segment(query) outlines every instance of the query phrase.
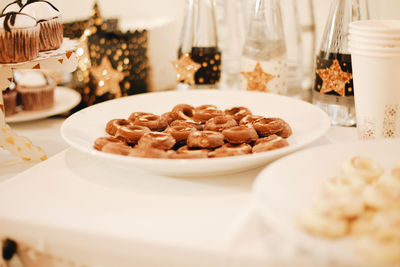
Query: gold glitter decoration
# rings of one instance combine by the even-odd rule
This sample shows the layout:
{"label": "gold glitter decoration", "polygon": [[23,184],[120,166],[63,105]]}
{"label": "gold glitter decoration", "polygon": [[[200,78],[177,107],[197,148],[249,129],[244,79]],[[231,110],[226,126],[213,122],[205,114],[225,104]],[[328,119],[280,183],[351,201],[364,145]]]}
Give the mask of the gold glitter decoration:
{"label": "gold glitter decoration", "polygon": [[184,53],[179,59],[180,60],[173,61],[172,63],[175,68],[177,72],[176,78],[178,82],[182,81],[190,85],[194,85],[195,84],[195,80],[194,78],[196,73],[199,68],[200,70],[201,65],[193,61],[188,53]]}
{"label": "gold glitter decoration", "polygon": [[396,136],[396,122],[398,115],[399,108],[399,104],[389,104],[385,106],[384,117],[383,123],[382,136],[385,138],[395,138]]}
{"label": "gold glitter decoration", "polygon": [[256,91],[269,92],[267,85],[269,81],[270,81],[275,78],[275,76],[271,74],[264,72],[259,62],[257,62],[256,66],[252,72],[241,72],[242,75],[246,78],[247,82],[247,90],[252,91]]}
{"label": "gold glitter decoration", "polygon": [[359,128],[360,138],[363,140],[372,140],[376,138],[376,124],[375,120],[367,118],[364,118],[363,122],[362,120],[362,124],[357,126]]}
{"label": "gold glitter decoration", "polygon": [[[97,1],[96,0],[92,12],[92,16],[89,20],[88,25],[81,38],[81,45],[78,51],[80,55],[78,67],[75,73],[72,86],[82,94],[82,102],[73,110],[75,111],[90,105],[122,96],[147,92],[148,84],[149,67],[148,63],[147,50],[148,35],[146,30],[140,30],[123,32],[116,28],[103,27],[105,23],[102,17]],[[110,61],[111,71],[118,71],[120,77],[124,77],[122,81],[116,80],[113,88],[107,86],[104,80],[96,78],[92,70],[92,66],[101,66],[105,57]]]}
{"label": "gold glitter decoration", "polygon": [[323,84],[320,93],[323,94],[333,91],[337,92],[341,96],[345,96],[345,87],[347,83],[349,83],[353,76],[351,73],[346,72],[342,71],[338,60],[336,58],[330,67],[325,69],[317,69],[316,71],[323,81]]}
{"label": "gold glitter decoration", "polygon": [[94,78],[97,84],[96,95],[99,96],[109,93],[113,94],[115,98],[121,97],[121,89],[119,83],[125,78],[125,74],[115,70],[112,66],[111,62],[107,57],[103,57],[100,66],[92,67],[90,71]]}

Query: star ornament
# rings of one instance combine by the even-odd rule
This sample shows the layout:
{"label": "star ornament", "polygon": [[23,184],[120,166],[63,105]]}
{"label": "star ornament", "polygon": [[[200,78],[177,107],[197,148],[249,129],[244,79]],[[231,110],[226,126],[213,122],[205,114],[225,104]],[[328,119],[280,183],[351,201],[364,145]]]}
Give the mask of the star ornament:
{"label": "star ornament", "polygon": [[91,67],[90,72],[93,76],[97,86],[95,94],[98,96],[104,95],[106,93],[111,93],[117,98],[121,97],[121,89],[119,83],[125,78],[125,74],[114,69],[108,57],[103,57],[100,66]]}
{"label": "star ornament", "polygon": [[173,65],[177,72],[176,78],[177,82],[183,81],[185,83],[190,85],[194,85],[195,83],[195,73],[199,70],[201,66],[200,64],[193,61],[188,53],[184,53],[178,60],[172,62]]}
{"label": "star ornament", "polygon": [[337,92],[341,96],[345,96],[345,87],[347,83],[349,83],[354,76],[350,73],[342,71],[338,60],[336,58],[330,67],[325,69],[317,69],[316,71],[323,81],[322,89],[320,89],[320,93],[323,94],[333,91]]}
{"label": "star ornament", "polygon": [[269,92],[267,85],[269,81],[270,81],[275,78],[275,76],[271,74],[264,72],[259,62],[257,62],[256,66],[252,72],[241,72],[241,73],[247,81],[247,90],[252,91],[256,91]]}

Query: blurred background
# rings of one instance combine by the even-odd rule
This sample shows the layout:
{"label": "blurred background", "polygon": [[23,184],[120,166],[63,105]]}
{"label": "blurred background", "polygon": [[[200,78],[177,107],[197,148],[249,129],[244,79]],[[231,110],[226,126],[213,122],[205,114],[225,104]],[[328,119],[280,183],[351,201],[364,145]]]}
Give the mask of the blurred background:
{"label": "blurred background", "polygon": [[[142,21],[150,21],[155,18],[164,17],[172,17],[177,19],[177,35],[179,35],[180,25],[182,23],[184,10],[184,0],[149,0],[145,1],[141,0],[99,0],[102,12],[105,17],[119,17],[123,23],[125,21],[142,23]],[[55,4],[63,14],[65,20],[69,21],[78,19],[87,18],[93,5],[93,1],[71,0],[52,0],[51,2]],[[369,0],[370,9],[372,17],[387,18],[400,18],[400,0]],[[319,41],[329,10],[330,0],[313,0],[316,28],[316,40]],[[303,9],[308,7],[307,0],[297,0],[300,15],[302,20],[307,21],[308,11]],[[3,6],[10,2],[10,0],[0,0],[0,6]],[[217,4],[224,2],[233,2],[230,0],[216,0]],[[252,0],[243,0],[251,5]],[[290,1],[282,0],[284,2],[290,3]]]}
{"label": "blurred background", "polygon": [[[129,30],[133,31],[145,29],[148,33],[148,44],[149,76],[145,91],[156,91],[175,88],[176,84],[175,77],[175,70],[170,62],[177,59],[177,52],[180,41],[180,34],[183,24],[185,8],[185,0],[99,0],[98,2],[102,16],[106,18],[118,18],[120,29],[124,31]],[[293,65],[299,65],[298,70],[292,71],[296,77],[292,80],[296,88],[310,89],[312,85],[314,61],[329,12],[330,0],[280,0],[283,16],[289,69]],[[214,0],[216,17],[219,46],[222,51],[222,73],[238,73],[239,58],[241,53],[248,23],[246,23],[251,13],[254,0]],[[94,1],[70,0],[50,0],[53,4],[59,8],[66,23],[88,18],[91,14]],[[400,0],[368,0],[371,18],[400,19]],[[0,0],[0,7],[6,6],[11,0]]]}

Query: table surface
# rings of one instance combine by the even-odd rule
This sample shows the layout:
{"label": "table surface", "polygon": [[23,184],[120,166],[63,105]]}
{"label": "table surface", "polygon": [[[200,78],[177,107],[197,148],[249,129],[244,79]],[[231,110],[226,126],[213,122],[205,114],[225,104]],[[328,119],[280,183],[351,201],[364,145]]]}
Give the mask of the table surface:
{"label": "table surface", "polygon": [[[49,118],[33,122],[11,125],[17,133],[28,137],[48,153],[49,159],[35,166],[14,159],[6,151],[0,151],[0,228],[9,235],[33,245],[42,244],[51,253],[90,265],[105,266],[245,266],[267,265],[265,255],[250,255],[236,256],[232,261],[233,249],[230,242],[233,224],[251,199],[251,187],[261,168],[233,175],[213,177],[177,178],[154,175],[133,169],[118,169],[101,159],[96,159],[69,148],[60,135],[59,130],[64,118]],[[314,146],[356,140],[355,128],[332,127],[325,136],[310,145]]]}

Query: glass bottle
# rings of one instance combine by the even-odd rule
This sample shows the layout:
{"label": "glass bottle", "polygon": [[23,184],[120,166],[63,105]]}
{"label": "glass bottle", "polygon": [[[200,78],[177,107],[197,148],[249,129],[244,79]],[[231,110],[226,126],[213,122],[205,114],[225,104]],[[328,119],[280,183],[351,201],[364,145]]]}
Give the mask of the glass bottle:
{"label": "glass bottle", "polygon": [[268,92],[280,94],[286,94],[287,88],[287,58],[285,41],[281,14],[279,0],[257,0],[255,4],[254,12],[250,22],[249,28],[244,45],[241,62],[241,89],[247,90]]}
{"label": "glass bottle", "polygon": [[245,27],[245,12],[247,5],[244,0],[215,0],[215,6],[218,35],[219,47],[222,53],[222,73],[221,80],[228,89],[237,89],[239,84],[240,76],[240,61],[246,32],[248,27]]}
{"label": "glass bottle", "polygon": [[219,82],[221,75],[221,53],[218,47],[218,42],[213,0],[186,0],[186,6],[184,24],[182,28],[181,43],[178,52],[178,58],[187,53],[194,62],[200,64],[200,68],[195,72],[194,77],[195,84],[194,87],[198,87],[204,85],[208,87],[213,87]]}
{"label": "glass bottle", "polygon": [[302,47],[302,75],[301,89],[302,87],[301,97],[303,100],[310,101],[312,100],[312,90],[314,86],[314,81],[315,77],[314,72],[315,57],[316,51],[316,29],[315,20],[314,5],[313,0],[297,0],[298,4],[297,6],[301,15],[299,18],[301,27]]}
{"label": "glass bottle", "polygon": [[194,21],[194,1],[196,0],[186,0],[185,5],[183,25],[182,26],[180,40],[180,44],[178,50],[177,56],[179,59],[182,55],[182,54],[186,53],[190,54],[192,46],[192,41]]}
{"label": "glass bottle", "polygon": [[287,96],[300,97],[302,90],[301,86],[304,75],[305,69],[303,57],[303,45],[301,25],[298,7],[297,0],[280,0],[281,4],[282,17],[283,21],[286,44],[287,54],[288,73],[287,92]]}
{"label": "glass bottle", "polygon": [[322,39],[320,50],[316,58],[316,66],[313,96],[313,103],[328,113],[331,120],[332,125],[347,126],[355,125],[355,114],[352,70],[351,57],[348,47],[348,31],[350,22],[363,19],[368,19],[368,4],[366,0],[333,0],[331,7],[329,16]]}

